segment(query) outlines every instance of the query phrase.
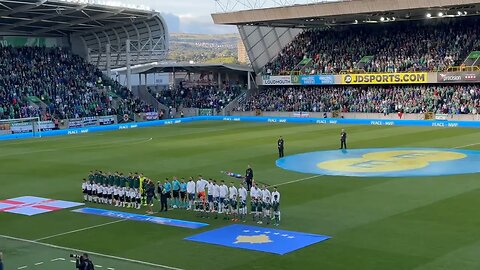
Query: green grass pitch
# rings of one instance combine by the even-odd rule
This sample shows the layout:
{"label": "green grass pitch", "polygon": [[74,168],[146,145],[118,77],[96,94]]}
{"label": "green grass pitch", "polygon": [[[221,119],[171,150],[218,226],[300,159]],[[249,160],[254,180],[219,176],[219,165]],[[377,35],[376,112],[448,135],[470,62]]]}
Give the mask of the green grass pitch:
{"label": "green grass pitch", "polygon": [[[116,220],[108,218],[75,213],[65,210],[30,217],[0,212],[0,234],[28,240],[38,240],[42,243],[114,256],[91,255],[94,263],[105,269],[161,269],[160,265],[184,269],[328,269],[385,270],[410,269],[421,270],[444,269],[480,269],[480,217],[478,209],[480,202],[480,178],[479,174],[413,178],[366,178],[313,176],[283,170],[276,167],[276,141],[279,135],[285,137],[285,155],[320,150],[338,149],[340,128],[345,128],[349,135],[349,148],[398,147],[463,147],[467,149],[480,149],[480,130],[419,127],[396,127],[216,122],[198,122],[162,127],[127,130],[71,136],[0,142],[0,200],[27,195],[74,201],[82,201],[80,189],[81,180],[92,170],[131,172],[143,172],[155,181],[174,176],[184,177],[200,175],[231,181],[219,171],[226,170],[243,173],[248,163],[253,166],[256,180],[272,184],[280,184],[279,189],[282,195],[282,229],[329,235],[332,239],[282,256],[265,253],[191,242],[182,239],[188,236],[230,224],[228,221],[196,218],[193,213],[181,210],[173,210],[160,216],[210,223],[210,227],[194,230],[130,221],[117,222],[93,228]],[[75,268],[69,259],[52,261],[57,258],[66,258],[71,251],[0,237],[0,250],[4,251],[6,269],[11,270],[25,265],[29,269],[63,270]],[[132,260],[151,263],[147,265]],[[45,263],[34,266],[40,260]]]}

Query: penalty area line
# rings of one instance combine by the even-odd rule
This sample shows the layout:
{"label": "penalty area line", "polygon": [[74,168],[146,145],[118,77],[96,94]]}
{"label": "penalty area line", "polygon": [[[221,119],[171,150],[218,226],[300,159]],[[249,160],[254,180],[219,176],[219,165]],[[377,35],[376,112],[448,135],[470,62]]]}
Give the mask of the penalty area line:
{"label": "penalty area line", "polygon": [[157,267],[162,269],[177,270],[183,270],[185,269],[170,266],[152,263],[133,259],[124,258],[116,256],[105,254],[89,251],[82,250],[50,244],[37,241],[20,238],[4,235],[0,234],[0,238],[18,241],[33,244],[35,244],[56,249],[73,252],[88,253],[88,254],[106,258],[133,263],[149,266]]}

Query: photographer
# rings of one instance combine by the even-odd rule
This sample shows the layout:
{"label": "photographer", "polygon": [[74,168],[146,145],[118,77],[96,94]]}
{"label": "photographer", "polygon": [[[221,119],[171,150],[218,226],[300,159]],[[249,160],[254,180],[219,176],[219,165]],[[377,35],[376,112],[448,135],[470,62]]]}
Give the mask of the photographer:
{"label": "photographer", "polygon": [[84,255],[78,256],[80,255],[71,254],[70,257],[74,257],[76,260],[76,268],[80,270],[94,270],[94,266],[92,262],[89,258],[87,253],[82,254]]}

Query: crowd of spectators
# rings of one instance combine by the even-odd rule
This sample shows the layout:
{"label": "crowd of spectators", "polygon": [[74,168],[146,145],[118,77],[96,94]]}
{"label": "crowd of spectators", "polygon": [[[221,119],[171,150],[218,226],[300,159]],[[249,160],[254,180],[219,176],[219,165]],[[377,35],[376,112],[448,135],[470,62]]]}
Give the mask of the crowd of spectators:
{"label": "crowd of spectators", "polygon": [[[288,45],[282,51],[273,61],[265,66],[264,73],[275,75],[289,74],[293,71],[303,73],[313,74],[338,73],[342,70],[348,70],[360,68],[368,72],[436,71],[442,71],[452,65],[459,65],[472,50],[479,49],[480,27],[480,18],[461,18],[449,19],[445,18],[441,20],[427,20],[415,22],[409,22],[387,23],[375,25],[356,25],[345,27],[340,26],[326,30],[309,30],[300,34]],[[304,59],[312,59],[307,67],[298,65]],[[360,60],[366,56],[374,56],[359,66]]]}
{"label": "crowd of spectators", "polygon": [[177,108],[189,108],[212,109],[216,110],[218,112],[237,97],[241,92],[240,86],[226,86],[221,89],[217,86],[213,85],[198,85],[196,86],[183,87],[181,86],[175,89],[160,91],[154,94],[159,102],[167,106]]}
{"label": "crowd of spectators", "polygon": [[[0,47],[0,118],[12,118],[39,117],[43,119],[52,117],[61,119],[129,113],[148,111],[153,109],[134,97],[131,92],[103,76],[101,71],[78,56],[63,48],[25,47],[15,48],[17,47]],[[41,105],[32,103],[31,97],[35,97],[47,106],[43,111]],[[114,104],[111,93],[116,93],[121,99],[120,104]]]}
{"label": "crowd of spectators", "polygon": [[284,87],[272,88],[260,92],[247,98],[236,111],[253,111],[258,109],[262,111],[330,112],[336,111],[345,112],[370,113],[391,113],[395,112],[412,113],[420,113],[429,112],[451,114],[480,114],[480,85],[408,85],[406,86],[378,86],[312,87]]}

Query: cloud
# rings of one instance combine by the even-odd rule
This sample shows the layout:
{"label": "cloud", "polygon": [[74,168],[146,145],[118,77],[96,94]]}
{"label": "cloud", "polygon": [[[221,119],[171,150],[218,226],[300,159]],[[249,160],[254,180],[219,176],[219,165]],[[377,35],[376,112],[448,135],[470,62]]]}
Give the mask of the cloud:
{"label": "cloud", "polygon": [[168,31],[171,32],[180,32],[180,20],[179,16],[175,15],[171,13],[161,13],[161,15],[164,19],[168,27]]}
{"label": "cloud", "polygon": [[[167,24],[170,32],[205,34],[217,34],[236,33],[237,31],[236,26],[215,25],[210,15],[215,9],[216,5],[214,0],[133,0],[137,3],[148,6],[160,12]],[[132,0],[118,0],[125,3],[131,3]]]}
{"label": "cloud", "polygon": [[236,33],[238,29],[234,26],[216,25],[212,22],[211,16],[197,16],[190,14],[183,14],[161,13],[166,22],[171,33],[180,33],[203,34],[219,34]]}

